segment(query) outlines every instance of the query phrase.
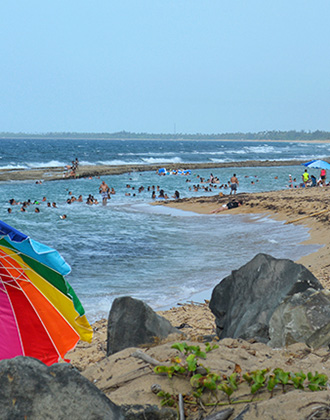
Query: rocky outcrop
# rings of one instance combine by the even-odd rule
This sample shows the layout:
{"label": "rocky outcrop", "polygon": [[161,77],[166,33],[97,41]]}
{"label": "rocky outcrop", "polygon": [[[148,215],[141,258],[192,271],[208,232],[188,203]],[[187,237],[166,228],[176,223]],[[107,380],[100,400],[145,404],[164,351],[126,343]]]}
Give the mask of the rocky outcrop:
{"label": "rocky outcrop", "polygon": [[158,339],[163,339],[172,333],[180,333],[180,331],[173,327],[168,320],[158,315],[145,303],[139,300],[128,297],[122,297],[114,300],[110,311],[108,320],[107,343],[107,354],[108,356],[129,347],[137,347],[141,345],[154,343]]}
{"label": "rocky outcrop", "polygon": [[17,357],[13,359],[4,360],[0,362],[0,416],[1,420],[24,419],[46,419],[50,420],[69,419],[95,419],[120,420],[124,418],[119,407],[113,403],[97,388],[69,364],[55,364],[49,367],[35,359],[27,357]]}
{"label": "rocky outcrop", "polygon": [[322,346],[328,346],[330,343],[330,292],[326,290],[316,291],[313,289],[309,289],[302,293],[298,293],[287,299],[275,310],[270,320],[269,327],[270,339],[269,346],[280,348],[298,342],[302,342],[307,344],[313,348],[318,348]]}
{"label": "rocky outcrop", "polygon": [[217,335],[221,338],[229,337],[233,338],[254,339],[266,343],[270,340],[269,329],[269,322],[278,306],[287,298],[310,289],[319,290],[323,289],[321,284],[310,271],[303,266],[287,259],[277,259],[267,254],[258,254],[249,263],[234,271],[214,288],[210,304],[210,308],[216,318]]}

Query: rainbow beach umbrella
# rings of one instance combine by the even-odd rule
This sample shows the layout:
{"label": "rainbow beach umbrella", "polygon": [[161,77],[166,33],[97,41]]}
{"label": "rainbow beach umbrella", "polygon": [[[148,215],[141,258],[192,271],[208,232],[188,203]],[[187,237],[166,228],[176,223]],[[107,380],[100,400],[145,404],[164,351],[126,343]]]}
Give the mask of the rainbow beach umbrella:
{"label": "rainbow beach umbrella", "polygon": [[22,355],[36,358],[48,365],[55,363],[62,359],[66,361],[65,354],[74,348],[79,339],[90,342],[92,338],[92,329],[85,316],[83,307],[72,288],[64,277],[71,269],[57,251],[32,239],[0,220],[0,360]]}

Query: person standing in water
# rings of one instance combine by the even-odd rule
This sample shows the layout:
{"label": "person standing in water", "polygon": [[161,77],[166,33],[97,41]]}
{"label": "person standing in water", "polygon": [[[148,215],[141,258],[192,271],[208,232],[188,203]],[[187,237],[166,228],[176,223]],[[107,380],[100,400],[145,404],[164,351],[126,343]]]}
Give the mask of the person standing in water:
{"label": "person standing in water", "polygon": [[231,189],[230,196],[232,193],[236,194],[237,189],[239,185],[239,182],[236,176],[236,174],[233,174],[233,175],[230,180],[230,185]]}
{"label": "person standing in water", "polygon": [[103,181],[102,182],[99,188],[99,191],[101,195],[102,199],[102,205],[107,205],[107,202],[109,191],[110,190],[107,184]]}

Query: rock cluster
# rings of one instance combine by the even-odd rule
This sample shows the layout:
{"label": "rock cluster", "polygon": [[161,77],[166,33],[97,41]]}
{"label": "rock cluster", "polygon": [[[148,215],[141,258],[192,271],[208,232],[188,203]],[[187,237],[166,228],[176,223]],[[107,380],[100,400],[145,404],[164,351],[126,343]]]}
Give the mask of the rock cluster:
{"label": "rock cluster", "polygon": [[330,299],[329,292],[323,289],[321,284],[310,271],[303,266],[287,259],[277,259],[267,254],[258,254],[249,262],[224,279],[214,288],[209,307],[216,317],[217,336],[221,339],[227,337],[235,338],[252,339],[268,344],[273,347],[282,347],[298,342],[303,342],[314,348],[330,345]]}

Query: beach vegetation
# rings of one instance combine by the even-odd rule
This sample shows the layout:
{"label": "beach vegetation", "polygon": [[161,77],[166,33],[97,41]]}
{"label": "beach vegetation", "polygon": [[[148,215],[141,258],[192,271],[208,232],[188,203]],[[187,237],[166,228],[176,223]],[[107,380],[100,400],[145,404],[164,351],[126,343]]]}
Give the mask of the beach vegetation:
{"label": "beach vegetation", "polygon": [[[211,372],[211,369],[200,363],[201,359],[206,360],[206,354],[219,346],[207,343],[203,352],[199,346],[190,346],[185,343],[176,343],[171,347],[180,351],[180,355],[171,359],[171,365],[163,366],[156,366],[153,371],[158,374],[162,374],[166,373],[170,379],[176,376],[180,378],[189,380],[191,391],[189,394],[184,396],[184,400],[189,404],[209,406],[246,403],[255,400],[255,395],[263,391],[269,391],[271,399],[275,392],[280,392],[285,393],[290,390],[317,391],[326,390],[328,386],[328,377],[324,374],[308,372],[307,374],[302,371],[298,372],[294,372],[286,371],[280,368],[269,369],[269,368],[255,370],[243,373],[239,365],[236,365],[234,371],[231,375],[226,375],[219,372]],[[175,406],[178,399],[178,395],[168,393],[162,390],[157,394],[161,399],[161,405]],[[239,390],[245,384],[250,390],[251,398],[242,400],[237,398],[233,398],[235,392]],[[226,401],[221,400],[221,395],[225,395]],[[245,390],[241,393],[246,394]]]}

